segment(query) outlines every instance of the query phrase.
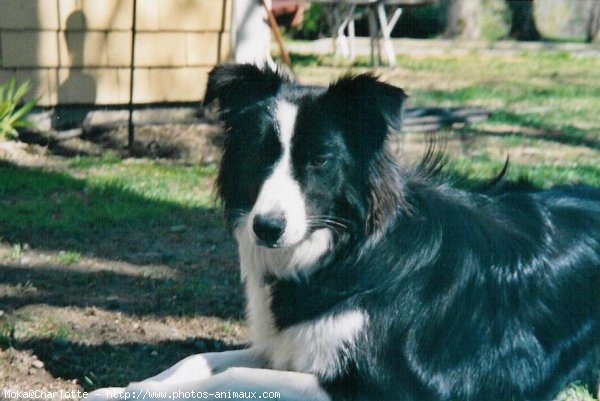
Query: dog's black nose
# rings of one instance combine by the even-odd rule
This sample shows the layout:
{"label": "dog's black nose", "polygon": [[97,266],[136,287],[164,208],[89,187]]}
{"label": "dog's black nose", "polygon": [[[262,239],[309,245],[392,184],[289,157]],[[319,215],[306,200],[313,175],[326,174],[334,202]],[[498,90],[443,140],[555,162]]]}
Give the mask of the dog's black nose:
{"label": "dog's black nose", "polygon": [[279,214],[277,215],[267,214],[263,215],[259,214],[253,218],[253,229],[257,237],[264,246],[274,247],[277,241],[281,236],[285,230],[286,224],[286,220],[284,216]]}

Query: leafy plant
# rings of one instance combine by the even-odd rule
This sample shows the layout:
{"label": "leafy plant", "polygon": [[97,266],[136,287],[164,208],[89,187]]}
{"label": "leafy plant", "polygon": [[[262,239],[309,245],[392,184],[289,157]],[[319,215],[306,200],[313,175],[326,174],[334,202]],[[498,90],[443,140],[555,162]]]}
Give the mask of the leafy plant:
{"label": "leafy plant", "polygon": [[12,246],[7,258],[12,261],[21,258],[23,254],[24,248],[20,243],[17,243]]}
{"label": "leafy plant", "polygon": [[81,259],[81,255],[79,252],[71,251],[60,251],[59,255],[58,256],[58,261],[63,264],[68,265],[79,263]]}
{"label": "leafy plant", "polygon": [[0,140],[16,139],[18,136],[17,128],[31,126],[31,123],[25,119],[26,114],[34,108],[37,103],[37,99],[33,99],[19,106],[24,97],[30,89],[30,85],[29,81],[25,81],[15,89],[16,81],[14,77],[8,81],[0,85]]}
{"label": "leafy plant", "polygon": [[11,348],[14,343],[16,328],[16,324],[13,318],[4,314],[0,315],[0,348]]}

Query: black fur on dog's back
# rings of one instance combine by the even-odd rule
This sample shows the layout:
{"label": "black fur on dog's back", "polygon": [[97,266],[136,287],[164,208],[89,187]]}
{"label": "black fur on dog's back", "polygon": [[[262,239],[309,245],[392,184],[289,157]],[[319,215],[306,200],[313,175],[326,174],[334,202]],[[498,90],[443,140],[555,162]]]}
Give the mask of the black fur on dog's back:
{"label": "black fur on dog's back", "polygon": [[570,382],[582,382],[591,390],[597,389],[600,291],[600,191],[589,188],[577,188],[535,193],[512,193],[491,198],[421,183],[410,183],[407,189],[413,213],[400,217],[381,241],[369,249],[351,252],[304,282],[277,281],[273,294],[273,307],[280,327],[288,327],[299,322],[316,318],[330,308],[344,309],[358,306],[370,311],[370,327],[352,357],[355,362],[341,381],[329,383],[333,392],[342,392],[347,399],[374,400],[550,400]]}
{"label": "black fur on dog's back", "polygon": [[[332,189],[327,193],[321,190],[318,205],[344,223],[329,254],[306,276],[264,278],[270,287],[270,309],[278,331],[354,310],[364,311],[369,320],[357,339],[339,354],[341,368],[334,377],[321,377],[322,383],[335,400],[475,401],[550,400],[571,382],[581,382],[594,392],[598,384],[600,349],[600,189],[581,186],[539,191],[516,191],[493,194],[474,194],[435,182],[420,172],[399,167],[386,150],[385,131],[399,124],[400,114],[388,112],[402,105],[403,94],[369,76],[345,78],[323,90],[306,89],[268,71],[263,76],[252,66],[227,66],[213,72],[208,91],[216,99],[221,92],[226,124],[229,130],[224,160],[218,183],[228,217],[245,214],[252,206],[259,188],[246,173],[254,159],[263,160],[258,135],[248,139],[248,134],[272,123],[266,109],[276,96],[299,106],[293,143],[303,144],[298,152],[312,152],[311,146],[331,137],[342,142],[339,152],[330,152],[340,166],[344,157],[354,169],[329,170],[305,181],[300,173],[295,176],[309,198],[312,184]],[[244,156],[248,141],[259,154]]]}

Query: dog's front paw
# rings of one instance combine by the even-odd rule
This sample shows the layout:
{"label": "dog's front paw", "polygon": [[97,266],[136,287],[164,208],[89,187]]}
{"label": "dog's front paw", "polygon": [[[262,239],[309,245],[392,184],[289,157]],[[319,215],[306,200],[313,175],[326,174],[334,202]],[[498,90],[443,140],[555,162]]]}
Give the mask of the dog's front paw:
{"label": "dog's front paw", "polygon": [[109,388],[103,388],[95,390],[87,395],[84,399],[86,401],[120,401],[126,399],[124,391],[125,391],[125,388],[119,387],[113,387]]}

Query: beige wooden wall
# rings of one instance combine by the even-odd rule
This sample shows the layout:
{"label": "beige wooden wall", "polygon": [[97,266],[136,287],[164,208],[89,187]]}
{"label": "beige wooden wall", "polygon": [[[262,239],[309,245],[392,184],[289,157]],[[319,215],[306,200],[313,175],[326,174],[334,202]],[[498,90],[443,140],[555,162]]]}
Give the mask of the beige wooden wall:
{"label": "beige wooden wall", "polygon": [[[132,28],[134,0],[0,0],[0,83],[14,75],[18,81],[29,79],[34,87],[30,96],[40,97],[39,105],[74,104],[123,104],[129,102]],[[230,41],[231,0],[137,0],[136,37],[134,68],[134,103],[198,101],[202,99],[208,71],[217,63],[225,61],[228,57]]]}

